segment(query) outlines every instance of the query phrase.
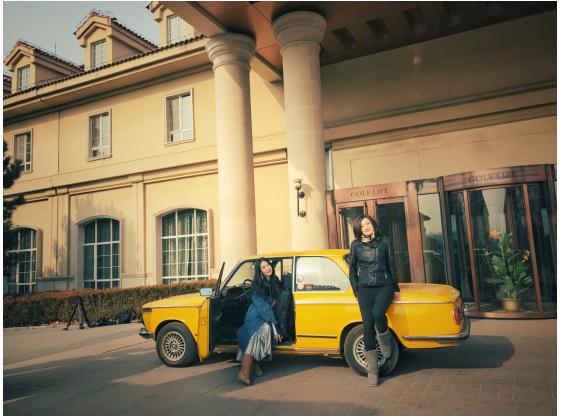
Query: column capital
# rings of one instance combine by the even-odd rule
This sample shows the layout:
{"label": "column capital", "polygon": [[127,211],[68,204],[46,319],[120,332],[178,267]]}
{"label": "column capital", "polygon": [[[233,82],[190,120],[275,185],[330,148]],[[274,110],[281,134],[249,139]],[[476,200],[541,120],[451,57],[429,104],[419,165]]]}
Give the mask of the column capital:
{"label": "column capital", "polygon": [[249,63],[254,56],[256,44],[254,39],[246,35],[234,33],[226,33],[212,36],[206,44],[206,50],[210,59],[213,63],[213,71],[221,65],[232,64],[243,66],[249,69]]}
{"label": "column capital", "polygon": [[288,46],[296,42],[312,42],[318,44],[322,41],[326,27],[326,21],[324,17],[317,13],[306,11],[299,11],[295,12],[291,12],[281,16],[274,21],[272,27],[275,37],[281,48],[281,51]]}

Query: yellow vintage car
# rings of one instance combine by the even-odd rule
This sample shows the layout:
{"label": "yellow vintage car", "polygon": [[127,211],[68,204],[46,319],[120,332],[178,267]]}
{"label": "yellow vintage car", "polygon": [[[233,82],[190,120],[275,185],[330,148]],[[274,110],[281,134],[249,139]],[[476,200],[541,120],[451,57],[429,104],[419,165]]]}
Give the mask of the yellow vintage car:
{"label": "yellow vintage car", "polygon": [[[251,297],[251,288],[256,260],[262,257],[272,260],[275,272],[283,283],[276,314],[283,332],[283,341],[274,349],[276,353],[286,353],[343,357],[357,373],[366,374],[366,365],[361,317],[357,301],[353,294],[348,278],[348,250],[322,250],[258,255],[241,260],[223,281],[221,272],[216,289],[201,289],[200,293],[177,296],[147,303],[142,308],[144,326],[139,333],[142,337],[155,339],[157,352],[162,362],[169,366],[186,366],[198,360],[202,361],[215,352],[237,351],[236,332],[243,322]],[[400,283],[401,300],[392,304],[387,314],[392,335],[392,356],[384,362],[377,346],[381,375],[389,375],[397,365],[400,349],[426,349],[457,346],[470,335],[470,321],[464,315],[462,303],[458,290],[448,285]]]}

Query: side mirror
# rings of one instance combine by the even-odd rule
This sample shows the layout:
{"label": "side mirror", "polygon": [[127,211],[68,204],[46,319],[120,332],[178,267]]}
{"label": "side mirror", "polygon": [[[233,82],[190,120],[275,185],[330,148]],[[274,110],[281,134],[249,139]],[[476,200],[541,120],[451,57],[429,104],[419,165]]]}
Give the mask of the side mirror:
{"label": "side mirror", "polygon": [[200,296],[209,297],[213,295],[213,289],[211,288],[201,288],[199,292],[200,294]]}

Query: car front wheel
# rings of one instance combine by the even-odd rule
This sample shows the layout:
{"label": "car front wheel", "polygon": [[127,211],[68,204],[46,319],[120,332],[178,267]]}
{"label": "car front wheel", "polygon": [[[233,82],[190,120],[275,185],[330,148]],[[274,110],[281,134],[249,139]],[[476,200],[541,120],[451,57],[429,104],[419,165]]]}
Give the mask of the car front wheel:
{"label": "car front wheel", "polygon": [[[346,336],[344,344],[344,357],[349,366],[361,375],[366,376],[367,374],[366,365],[366,355],[363,337],[363,324],[358,324]],[[385,376],[390,374],[397,365],[399,357],[399,345],[391,331],[391,346],[392,350],[390,359],[389,357],[383,364],[383,357],[375,338],[377,358],[379,363],[379,376]]]}
{"label": "car front wheel", "polygon": [[162,362],[167,365],[173,367],[181,367],[186,366],[194,362],[197,357],[197,347],[195,341],[188,328],[180,322],[173,322],[166,325],[158,332],[156,340],[157,352]]}

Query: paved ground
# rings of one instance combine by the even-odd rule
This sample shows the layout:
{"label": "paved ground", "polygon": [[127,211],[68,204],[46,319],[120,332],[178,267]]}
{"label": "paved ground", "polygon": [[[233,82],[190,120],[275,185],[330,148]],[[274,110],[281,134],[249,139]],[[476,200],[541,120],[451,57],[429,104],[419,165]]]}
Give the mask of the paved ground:
{"label": "paved ground", "polygon": [[137,337],[139,323],[82,330],[73,327],[66,333],[59,328],[4,329],[4,415],[556,415],[556,320],[472,320],[472,337],[462,345],[451,349],[404,351],[394,375],[384,379],[379,387],[371,388],[341,360],[319,357],[278,356],[263,369],[267,373],[250,387],[244,387],[235,381],[239,366],[231,361],[231,356],[219,356],[204,364],[185,368],[169,368],[161,364],[154,350],[154,343]]}

